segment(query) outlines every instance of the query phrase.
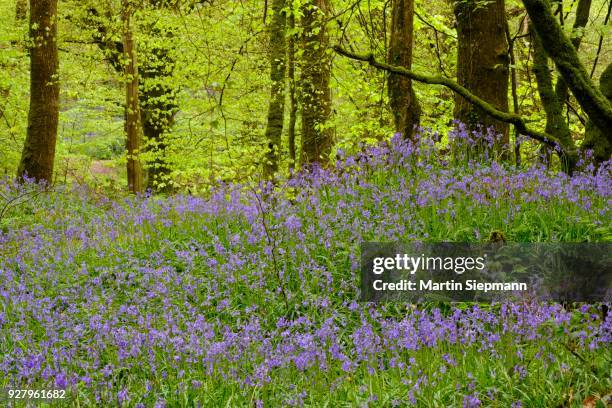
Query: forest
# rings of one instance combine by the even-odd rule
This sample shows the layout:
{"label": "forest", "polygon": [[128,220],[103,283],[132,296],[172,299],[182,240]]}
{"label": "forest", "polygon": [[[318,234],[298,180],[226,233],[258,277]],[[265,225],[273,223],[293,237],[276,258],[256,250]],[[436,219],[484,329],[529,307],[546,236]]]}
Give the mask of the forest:
{"label": "forest", "polygon": [[[78,0],[0,0],[0,406],[235,407],[314,406],[421,407],[604,407],[612,405],[612,317],[608,312],[612,294],[612,43],[611,0]],[[590,269],[602,298],[471,301],[442,296],[416,301],[382,301],[365,296],[368,243],[471,245],[495,252],[518,243],[528,249],[593,245],[573,272]],[[541,263],[554,268],[553,253],[513,253],[519,260],[503,277],[526,276]]]}

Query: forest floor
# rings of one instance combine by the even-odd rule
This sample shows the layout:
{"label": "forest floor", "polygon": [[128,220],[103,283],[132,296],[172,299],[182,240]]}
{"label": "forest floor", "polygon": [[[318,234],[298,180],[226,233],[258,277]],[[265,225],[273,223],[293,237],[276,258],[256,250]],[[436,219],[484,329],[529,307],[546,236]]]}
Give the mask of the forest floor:
{"label": "forest floor", "polygon": [[66,389],[65,399],[54,403],[60,406],[353,406],[494,406],[498,407],[603,406],[611,402],[612,316],[603,321],[599,308],[584,304],[570,311],[555,303],[453,304],[428,303],[417,306],[358,302],[359,244],[365,241],[435,241],[484,242],[495,231],[516,242],[612,242],[610,222],[612,179],[609,167],[585,168],[571,177],[535,166],[520,170],[490,162],[462,164],[440,163],[435,145],[424,143],[418,148],[394,138],[390,145],[373,147],[359,156],[342,157],[335,169],[305,172],[277,185],[232,185],[220,187],[205,197],[178,195],[170,197],[107,197],[85,186],[56,187],[43,192],[33,185],[17,186],[6,180],[0,187],[5,200],[21,195],[25,198],[0,216],[0,387],[30,389]]}

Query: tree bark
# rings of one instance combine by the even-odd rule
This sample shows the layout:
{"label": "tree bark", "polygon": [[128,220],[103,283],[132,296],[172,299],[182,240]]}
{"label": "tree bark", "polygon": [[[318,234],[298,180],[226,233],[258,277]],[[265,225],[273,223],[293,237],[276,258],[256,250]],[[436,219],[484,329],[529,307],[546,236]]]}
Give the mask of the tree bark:
{"label": "tree bark", "polygon": [[[513,106],[512,113],[519,115],[518,87],[516,71],[516,62],[514,50],[514,44],[516,39],[512,39],[510,34],[509,23],[506,26],[506,35],[509,46],[508,52],[510,64],[511,95],[512,95]],[[514,149],[515,163],[516,167],[521,167],[521,151],[520,134],[517,128],[514,126],[514,139],[515,137]]]}
{"label": "tree bark", "polygon": [[30,0],[30,38],[32,42],[30,53],[30,103],[27,133],[18,171],[18,177],[26,176],[52,183],[59,114],[59,92],[57,30],[57,0]]}
{"label": "tree bark", "polygon": [[295,131],[296,126],[297,110],[296,86],[295,77],[295,39],[296,37],[294,33],[295,25],[295,12],[292,8],[291,13],[288,17],[288,24],[291,31],[291,35],[288,40],[288,68],[289,90],[290,107],[288,129],[288,137],[289,157],[290,159],[289,166],[290,171],[294,169],[296,162]]}
{"label": "tree bark", "polygon": [[301,7],[303,31],[302,38],[301,79],[301,98],[302,138],[300,163],[307,164],[317,162],[323,164],[328,163],[332,145],[332,131],[325,125],[331,114],[331,96],[329,84],[330,79],[331,61],[328,51],[328,36],[325,25],[325,17],[328,13],[328,0],[310,0]]}
{"label": "tree bark", "polygon": [[[583,149],[592,149],[594,154],[593,158],[596,164],[602,163],[610,159],[612,155],[612,143],[610,140],[611,129],[608,129],[607,133],[601,131],[592,121],[588,121],[585,130],[585,137],[582,146]],[[600,78],[600,90],[605,97],[612,103],[612,63],[607,66]]]}
{"label": "tree bark", "polygon": [[567,154],[562,157],[562,167],[565,172],[571,173],[577,160],[574,143],[571,137],[570,129],[564,119],[563,114],[563,105],[556,92],[553,86],[552,76],[548,64],[548,58],[538,36],[530,25],[530,31],[533,47],[533,69],[535,76],[542,105],[546,114],[546,132],[555,136]]}
{"label": "tree bark", "polygon": [[[502,112],[508,112],[509,57],[508,56],[508,44],[505,33],[507,22],[505,12],[504,0],[492,0],[486,3],[475,0],[461,0],[455,2],[454,11],[457,21],[458,47],[457,70],[457,79],[458,83]],[[509,145],[509,128],[508,124],[495,119],[459,95],[456,100],[454,113],[455,119],[464,123],[471,129],[475,129],[479,124],[487,128],[491,126],[495,128],[496,132],[502,135],[501,141],[504,145]]]}
{"label": "tree bark", "polygon": [[139,86],[136,47],[133,37],[131,22],[131,18],[133,10],[130,0],[124,0],[122,12],[123,32],[123,47],[125,62],[124,70],[126,85],[126,112],[125,129],[127,137],[127,171],[128,187],[131,192],[135,193],[139,193],[143,191],[143,177],[142,168],[139,157],[142,138],[142,132],[139,101]]}
{"label": "tree bark", "polygon": [[564,32],[552,13],[547,0],[522,0],[529,16],[547,54],[554,62],[559,72],[581,106],[595,126],[606,135],[607,141],[612,141],[612,105],[592,82],[580,60],[576,50]]}
{"label": "tree bark", "polygon": [[271,83],[270,98],[268,107],[267,124],[265,133],[266,145],[266,152],[264,166],[264,176],[267,178],[272,178],[279,168],[281,141],[284,122],[285,92],[286,54],[287,54],[285,37],[286,31],[286,27],[285,0],[272,0],[272,11],[273,15],[269,29],[269,41],[270,75]]}
{"label": "tree bark", "polygon": [[[395,132],[401,132],[405,138],[413,139],[414,129],[419,125],[421,110],[412,86],[411,79],[390,72],[388,80],[388,91],[390,108],[394,118]],[[414,6],[414,0],[392,0],[392,15],[390,41],[387,62],[392,65],[404,67],[410,71],[412,63]]]}
{"label": "tree bark", "polygon": [[172,188],[171,180],[169,180],[170,167],[167,161],[167,137],[174,124],[178,106],[176,89],[172,84],[172,77],[175,65],[175,61],[161,40],[145,55],[146,59],[139,67],[139,84],[141,93],[139,105],[144,137],[147,143],[147,151],[153,153],[153,159],[148,165],[147,188],[160,192],[169,192]]}
{"label": "tree bark", "polygon": [[[175,66],[174,59],[169,51],[169,47],[163,43],[167,40],[163,38],[158,41],[152,41],[153,47],[147,47],[145,54],[141,52],[141,58],[138,77],[140,90],[139,100],[142,129],[144,138],[147,142],[146,150],[153,153],[153,160],[148,169],[147,188],[155,191],[168,192],[173,190],[169,179],[170,167],[167,160],[167,152],[168,144],[167,137],[175,122],[175,116],[178,110],[177,89],[171,80]],[[114,40],[108,32],[108,28],[104,20],[113,18],[109,15],[102,16],[96,7],[89,7],[86,25],[95,27],[94,40],[99,49],[107,53],[109,62],[117,72],[124,73],[125,69],[122,59],[125,54],[123,42]],[[162,36],[172,36],[171,30],[167,28],[161,29],[153,27],[150,34]]]}

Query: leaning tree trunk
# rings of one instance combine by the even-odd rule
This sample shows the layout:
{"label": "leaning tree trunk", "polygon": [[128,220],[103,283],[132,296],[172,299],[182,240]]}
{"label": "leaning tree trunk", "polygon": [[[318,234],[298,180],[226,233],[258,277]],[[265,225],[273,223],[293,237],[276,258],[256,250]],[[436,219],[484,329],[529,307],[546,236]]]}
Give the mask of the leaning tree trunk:
{"label": "leaning tree trunk", "polygon": [[[593,157],[594,161],[598,164],[606,161],[610,159],[612,155],[612,143],[610,139],[611,130],[609,128],[607,133],[603,132],[599,128],[595,126],[593,122],[589,120],[587,123],[585,131],[585,137],[582,146],[585,149],[592,149],[594,154]],[[607,66],[600,78],[600,90],[605,97],[612,103],[612,63]]]}
{"label": "leaning tree trunk", "polygon": [[271,90],[268,108],[267,123],[265,134],[266,144],[266,153],[264,165],[264,173],[265,177],[270,178],[278,171],[279,167],[280,150],[284,119],[285,97],[284,89],[285,85],[286,57],[285,36],[286,27],[285,0],[272,0],[272,21],[269,27],[269,47]]}
{"label": "leaning tree trunk", "polygon": [[330,79],[331,61],[328,51],[328,44],[329,40],[324,21],[328,11],[328,0],[310,0],[301,7],[303,31],[302,38],[301,81],[302,142],[300,162],[305,165],[315,162],[328,163],[332,145],[332,132],[326,125],[331,113],[331,96],[329,84]]}
{"label": "leaning tree trunk", "polygon": [[[475,0],[461,0],[455,2],[454,12],[457,19],[458,49],[457,70],[457,82],[502,112],[508,112],[509,57],[508,52],[509,47],[506,36],[505,30],[507,22],[505,12],[504,0],[494,0],[487,2]],[[455,119],[466,124],[471,129],[475,129],[479,124],[487,128],[492,126],[501,137],[501,142],[505,145],[509,145],[509,128],[508,124],[494,119],[460,96],[456,97],[454,114]]]}
{"label": "leaning tree trunk", "polygon": [[[392,16],[390,41],[387,59],[388,63],[397,66],[402,66],[410,71],[412,62],[414,4],[414,0],[392,0]],[[390,108],[393,114],[396,132],[401,132],[404,137],[412,140],[415,127],[419,125],[421,110],[412,87],[412,83],[409,78],[391,73],[388,79],[388,91]]]}
{"label": "leaning tree trunk", "polygon": [[30,0],[30,38],[32,43],[30,51],[30,103],[27,133],[18,171],[20,177],[26,175],[37,180],[52,181],[59,115],[59,88],[58,65],[57,30],[57,0]]}
{"label": "leaning tree trunk", "polygon": [[523,0],[524,4],[534,28],[542,42],[543,47],[548,55],[554,62],[559,72],[582,108],[596,127],[605,135],[608,142],[612,141],[612,105],[590,79],[588,74],[578,56],[577,51],[563,31],[550,9],[548,0]]}
{"label": "leaning tree trunk", "polygon": [[131,192],[138,193],[143,191],[143,177],[142,168],[139,157],[142,137],[142,133],[139,100],[139,88],[138,71],[136,57],[136,47],[133,39],[133,35],[131,25],[131,17],[133,10],[129,0],[124,0],[122,13],[123,31],[123,47],[125,62],[124,70],[126,85],[126,104],[125,127],[127,138],[127,172],[128,186]]}
{"label": "leaning tree trunk", "polygon": [[546,132],[554,136],[559,141],[564,152],[560,157],[563,170],[570,174],[577,161],[577,156],[575,150],[575,146],[568,126],[563,115],[563,102],[558,96],[553,87],[552,76],[549,68],[547,56],[543,48],[538,35],[534,32],[533,27],[529,27],[533,46],[533,69],[535,76],[542,105],[546,114]]}

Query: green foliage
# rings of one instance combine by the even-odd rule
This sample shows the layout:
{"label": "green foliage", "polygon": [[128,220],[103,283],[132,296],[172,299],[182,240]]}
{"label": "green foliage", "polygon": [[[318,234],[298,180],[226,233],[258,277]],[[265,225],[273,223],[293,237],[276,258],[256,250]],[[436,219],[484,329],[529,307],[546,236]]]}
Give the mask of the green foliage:
{"label": "green foliage", "polygon": [[[265,149],[264,132],[270,83],[267,39],[262,4],[252,1],[223,0],[219,2],[181,1],[140,1],[134,18],[139,61],[146,65],[155,49],[166,49],[176,64],[170,75],[147,82],[147,89],[167,87],[178,90],[175,124],[163,135],[167,149],[163,156],[170,170],[167,182],[195,191],[204,190],[219,180],[240,181],[260,178]],[[60,44],[61,111],[59,135],[58,161],[82,154],[94,160],[114,160],[117,167],[125,161],[123,125],[124,78],[111,64],[112,54],[93,43],[97,33],[89,8],[94,5],[100,14],[93,19],[107,26],[104,41],[121,43],[120,1],[64,0],[60,2]],[[363,145],[387,138],[392,132],[392,117],[388,108],[385,73],[334,55],[331,84],[333,107],[332,119],[325,126],[333,129],[336,148],[354,152]],[[0,4],[0,173],[12,174],[16,169],[26,130],[28,91],[27,21],[15,22],[15,0]],[[446,3],[417,1],[415,5],[413,68],[416,72],[435,73],[454,78],[456,69],[456,36],[452,8]],[[390,4],[381,0],[363,2],[333,1],[328,28],[331,44],[352,44],[359,51],[371,51],[379,61],[386,58],[390,20]],[[525,13],[519,0],[507,1],[510,34],[515,40],[519,111],[543,130],[544,120],[530,66],[530,43],[522,31]],[[414,87],[423,110],[422,125],[447,133],[453,117],[453,94],[445,88],[414,83]],[[610,26],[603,25],[604,12],[593,12],[590,24],[578,34],[585,34],[580,54],[588,65],[594,59],[599,34],[605,35]],[[575,103],[571,101],[573,108],[568,114],[570,130],[575,140],[582,137],[585,128],[574,111],[585,117]],[[575,12],[575,2],[564,2],[564,27],[570,34]],[[281,148],[281,169],[288,169],[287,112]],[[299,12],[301,1],[290,2],[286,12],[297,14],[297,26],[287,36],[300,35]],[[151,167],[162,153],[148,150],[141,158]],[[610,58],[605,40],[596,77]],[[605,6],[604,0],[593,0],[593,11]],[[296,146],[300,145],[298,118]],[[525,151],[525,159],[533,156],[533,151]]]}

